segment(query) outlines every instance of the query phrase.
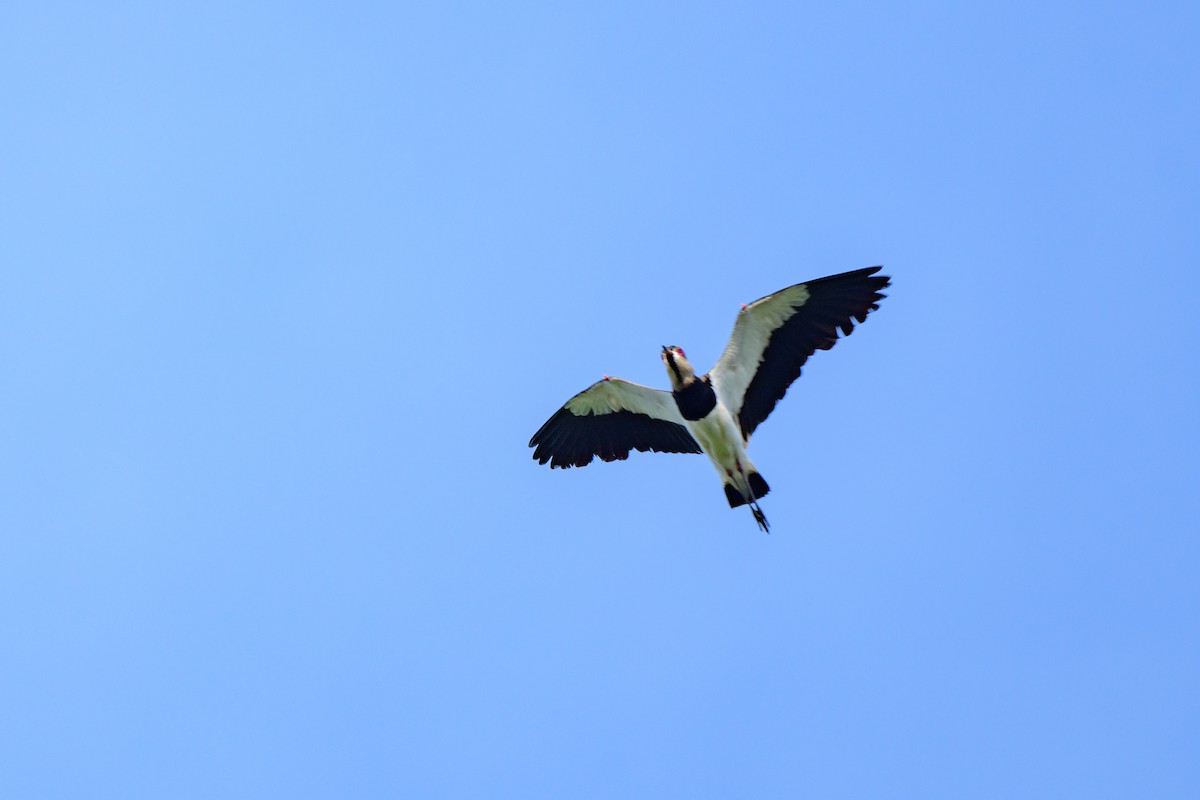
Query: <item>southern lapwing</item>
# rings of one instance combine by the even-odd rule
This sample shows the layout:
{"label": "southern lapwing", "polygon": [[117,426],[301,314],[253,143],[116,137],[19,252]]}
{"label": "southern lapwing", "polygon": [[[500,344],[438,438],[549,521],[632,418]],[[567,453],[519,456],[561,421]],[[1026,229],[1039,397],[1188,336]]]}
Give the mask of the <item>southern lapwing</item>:
{"label": "southern lapwing", "polygon": [[747,455],[745,447],[751,434],[769,415],[814,351],[831,349],[838,340],[838,329],[846,336],[876,308],[891,279],[876,274],[882,267],[875,266],[796,284],[742,307],[722,356],[708,373],[699,377],[679,346],[663,346],[661,356],[673,390],[668,392],[607,376],[567,401],[530,439],[534,460],[555,467],[587,466],[598,455],[603,461],[626,460],[631,450],[706,454],[718,471],[730,507],[748,505],[761,531],[770,529],[758,502],[770,489]]}

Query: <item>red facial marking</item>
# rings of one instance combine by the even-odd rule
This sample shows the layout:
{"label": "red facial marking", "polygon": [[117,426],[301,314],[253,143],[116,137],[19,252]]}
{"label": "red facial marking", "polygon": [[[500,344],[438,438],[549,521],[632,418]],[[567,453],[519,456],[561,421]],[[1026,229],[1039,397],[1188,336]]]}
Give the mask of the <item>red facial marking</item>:
{"label": "red facial marking", "polygon": [[745,311],[747,307],[746,304],[741,304],[741,311]]}
{"label": "red facial marking", "polygon": [[603,380],[608,381],[610,380],[610,376],[606,375],[603,375]]}
{"label": "red facial marking", "polygon": [[676,352],[682,357],[686,358],[686,357],[682,348],[676,347],[675,348]]}

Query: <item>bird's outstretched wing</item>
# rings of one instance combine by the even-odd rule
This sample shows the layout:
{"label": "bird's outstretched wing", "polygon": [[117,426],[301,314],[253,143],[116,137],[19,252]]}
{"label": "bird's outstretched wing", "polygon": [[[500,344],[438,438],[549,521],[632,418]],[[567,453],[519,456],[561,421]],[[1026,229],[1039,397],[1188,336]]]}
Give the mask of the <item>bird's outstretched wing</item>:
{"label": "bird's outstretched wing", "polygon": [[531,437],[529,447],[536,447],[532,457],[542,464],[549,461],[552,467],[586,466],[597,455],[604,461],[626,460],[631,450],[682,453],[701,453],[701,448],[689,433],[670,393],[616,378],[605,378],[574,396]]}
{"label": "bird's outstretched wing", "polygon": [[755,301],[740,312],[726,348],[709,374],[720,401],[738,418],[743,435],[747,439],[767,417],[795,379],[799,377],[803,364],[816,349],[831,349],[838,339],[838,328],[845,335],[852,333],[855,319],[861,324],[884,296],[879,291],[890,284],[890,277],[874,275],[882,268],[875,266],[794,285]]}

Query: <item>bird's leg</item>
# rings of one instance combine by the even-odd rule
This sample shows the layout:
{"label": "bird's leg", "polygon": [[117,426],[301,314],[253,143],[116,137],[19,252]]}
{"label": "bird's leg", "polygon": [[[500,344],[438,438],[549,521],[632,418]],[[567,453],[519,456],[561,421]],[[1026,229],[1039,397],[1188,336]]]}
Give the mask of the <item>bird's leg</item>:
{"label": "bird's leg", "polygon": [[761,530],[765,533],[770,534],[769,525],[765,516],[758,504],[756,500],[752,503],[748,504],[751,510],[755,520]]}
{"label": "bird's leg", "polygon": [[735,459],[735,464],[742,479],[748,493],[748,505],[760,530],[769,534],[769,525],[766,518],[757,501],[754,490],[751,486],[747,475],[739,460],[741,459]]}

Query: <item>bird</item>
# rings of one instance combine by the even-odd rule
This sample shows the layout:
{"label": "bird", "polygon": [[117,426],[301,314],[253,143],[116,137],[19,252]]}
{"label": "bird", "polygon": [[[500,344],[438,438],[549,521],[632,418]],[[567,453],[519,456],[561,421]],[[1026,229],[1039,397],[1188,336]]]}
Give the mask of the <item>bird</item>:
{"label": "bird", "polygon": [[607,375],[566,402],[530,438],[533,459],[552,468],[584,467],[598,457],[604,461],[625,460],[633,450],[669,453],[705,453],[717,470],[730,508],[749,506],[759,530],[769,533],[770,527],[758,501],[771,490],[745,451],[749,439],[801,373],[802,366],[816,350],[830,350],[839,339],[838,330],[846,337],[877,307],[891,281],[875,266],[798,283],[741,306],[729,339],[720,357],[707,374],[698,375],[679,345],[663,345],[660,354],[672,389],[657,389]]}

